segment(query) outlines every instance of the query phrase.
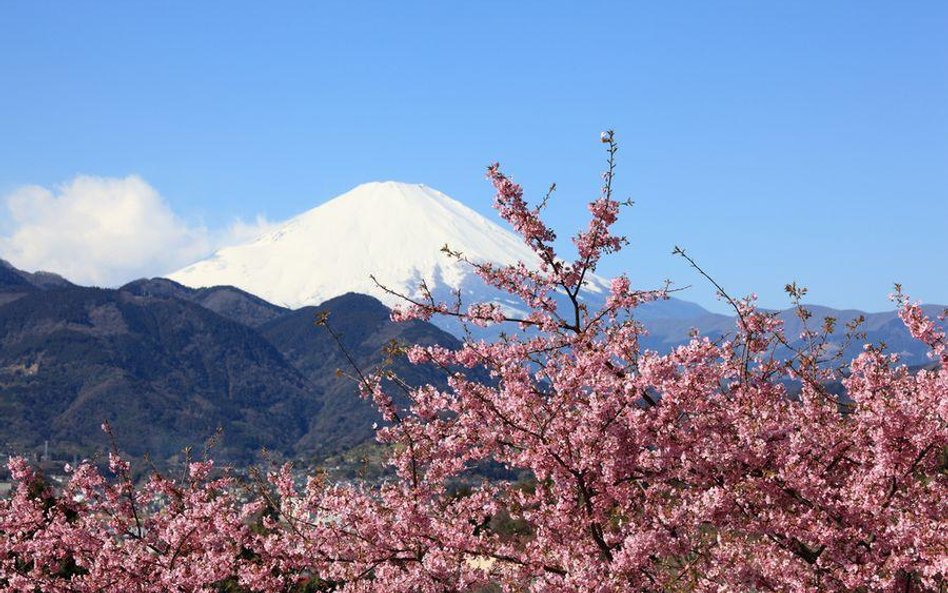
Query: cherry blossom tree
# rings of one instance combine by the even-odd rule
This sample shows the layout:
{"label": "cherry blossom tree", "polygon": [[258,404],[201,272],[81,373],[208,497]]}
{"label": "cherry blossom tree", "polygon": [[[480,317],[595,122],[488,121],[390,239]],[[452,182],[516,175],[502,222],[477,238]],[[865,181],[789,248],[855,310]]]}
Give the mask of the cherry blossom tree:
{"label": "cherry blossom tree", "polygon": [[[521,189],[495,165],[488,168],[497,210],[539,257],[539,267],[478,262],[445,248],[448,255],[467,261],[486,283],[521,299],[530,313],[519,317],[493,302],[470,305],[406,298],[406,306],[392,312],[396,321],[446,315],[477,325],[504,324],[508,330],[496,341],[468,339],[459,349],[408,345],[402,352],[412,362],[443,370],[445,385],[409,386],[384,368],[352,371],[386,421],[376,436],[387,448],[393,475],[380,483],[339,483],[314,474],[301,485],[288,465],[249,486],[213,472],[210,461],[191,464],[188,479],[176,481],[157,475],[135,488],[126,462],[113,454],[108,479],[87,463],[77,467],[62,492],[53,493],[22,459],[9,462],[17,485],[12,497],[0,504],[0,587],[12,591],[266,591],[320,590],[406,592],[503,591],[518,592],[825,591],[830,592],[945,591],[948,586],[948,352],[944,330],[898,289],[895,296],[908,331],[931,348],[932,368],[912,372],[880,347],[868,346],[841,374],[845,398],[826,387],[835,376],[828,340],[834,320],[799,336],[786,336],[779,318],[717,288],[738,314],[734,333],[716,341],[698,335],[665,355],[641,348],[637,306],[668,297],[669,289],[638,290],[625,275],[614,279],[605,305],[594,310],[583,300],[583,287],[603,257],[621,250],[627,241],[612,231],[623,204],[612,196],[617,144],[611,131],[602,135],[609,157],[601,194],[589,204],[589,224],[574,237],[575,257],[566,258],[555,249],[556,235],[541,219],[548,196],[531,208]],[[479,479],[476,468],[496,463],[528,478],[508,481]],[[797,301],[804,291],[792,284],[787,290]],[[704,274],[687,252],[676,251]],[[319,320],[332,333],[331,318]]]}

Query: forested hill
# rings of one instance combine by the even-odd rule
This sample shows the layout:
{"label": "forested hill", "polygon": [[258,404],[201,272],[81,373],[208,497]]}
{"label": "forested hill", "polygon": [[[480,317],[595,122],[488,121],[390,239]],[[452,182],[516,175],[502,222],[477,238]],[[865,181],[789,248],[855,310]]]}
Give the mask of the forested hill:
{"label": "forested hill", "polygon": [[[311,458],[326,455],[370,437],[377,415],[358,397],[356,384],[334,372],[344,364],[327,333],[313,326],[314,310],[285,311],[238,290],[195,291],[184,287],[164,286],[164,292],[137,282],[126,289],[110,290],[71,286],[41,287],[10,280],[0,290],[9,300],[0,307],[0,453],[39,453],[47,441],[52,458],[67,459],[104,450],[108,443],[99,426],[108,419],[123,450],[135,455],[147,454],[159,461],[177,456],[188,446],[199,452],[219,426],[223,432],[214,456],[226,460],[247,461],[265,449],[280,455]],[[334,311],[334,323],[354,357],[367,368],[383,359],[383,346],[391,340],[457,344],[453,337],[427,323],[391,324],[386,308],[370,297],[345,294],[320,308]],[[250,326],[269,316],[265,331]],[[424,371],[415,370],[417,381],[425,380]]]}

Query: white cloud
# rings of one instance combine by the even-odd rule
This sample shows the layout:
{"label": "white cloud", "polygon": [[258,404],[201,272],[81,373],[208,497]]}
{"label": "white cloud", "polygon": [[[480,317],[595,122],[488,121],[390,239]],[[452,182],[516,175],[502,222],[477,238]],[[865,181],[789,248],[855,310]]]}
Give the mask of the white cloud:
{"label": "white cloud", "polygon": [[248,223],[236,218],[223,234],[219,234],[217,242],[220,246],[230,245],[247,242],[276,229],[281,224],[268,221],[263,215],[258,214],[254,222]]}
{"label": "white cloud", "polygon": [[132,175],[122,178],[80,176],[52,189],[36,186],[22,187],[0,198],[0,257],[27,271],[42,270],[58,273],[77,283],[104,286],[116,286],[136,278],[166,274],[206,256],[222,246],[247,240],[270,229],[273,225],[260,216],[252,224],[237,220],[228,228],[220,231],[210,231],[203,225],[189,223],[174,213],[158,192],[140,177]]}

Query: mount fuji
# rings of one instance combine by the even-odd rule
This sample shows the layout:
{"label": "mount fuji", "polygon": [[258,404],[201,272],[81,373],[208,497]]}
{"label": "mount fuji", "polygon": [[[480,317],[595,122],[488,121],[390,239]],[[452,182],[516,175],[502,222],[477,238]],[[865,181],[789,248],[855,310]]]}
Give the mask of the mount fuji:
{"label": "mount fuji", "polygon": [[[250,242],[222,249],[212,256],[167,276],[174,281],[197,288],[229,284],[276,304],[293,309],[316,304],[349,292],[372,295],[390,307],[403,303],[401,299],[377,287],[371,276],[393,291],[417,297],[420,281],[424,281],[437,299],[453,301],[453,291],[460,291],[463,302],[496,301],[512,312],[520,312],[523,304],[485,285],[467,265],[440,252],[444,244],[476,261],[510,264],[519,261],[536,266],[540,260],[519,237],[452,198],[425,185],[388,181],[363,184],[282,224],[279,228]],[[591,303],[604,297],[608,286],[603,278],[592,276],[588,282],[585,296]],[[695,314],[706,313],[701,307],[678,301],[679,306],[696,309]]]}

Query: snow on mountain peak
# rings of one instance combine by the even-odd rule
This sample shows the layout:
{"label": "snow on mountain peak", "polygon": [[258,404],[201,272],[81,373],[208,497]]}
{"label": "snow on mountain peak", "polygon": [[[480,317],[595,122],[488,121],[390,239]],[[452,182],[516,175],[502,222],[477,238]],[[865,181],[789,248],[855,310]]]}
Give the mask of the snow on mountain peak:
{"label": "snow on mountain peak", "polygon": [[505,264],[522,261],[535,266],[538,258],[518,237],[459,202],[426,185],[389,181],[365,183],[288,221],[276,229],[248,243],[222,249],[210,257],[167,276],[173,280],[192,287],[233,285],[274,303],[293,308],[316,304],[350,291],[373,295],[390,307],[402,301],[378,288],[369,276],[373,275],[384,285],[399,292],[415,295],[421,279],[441,298],[448,298],[450,291],[460,289],[468,303],[486,298],[486,289],[466,264],[459,263],[440,251],[445,244],[475,260]]}

